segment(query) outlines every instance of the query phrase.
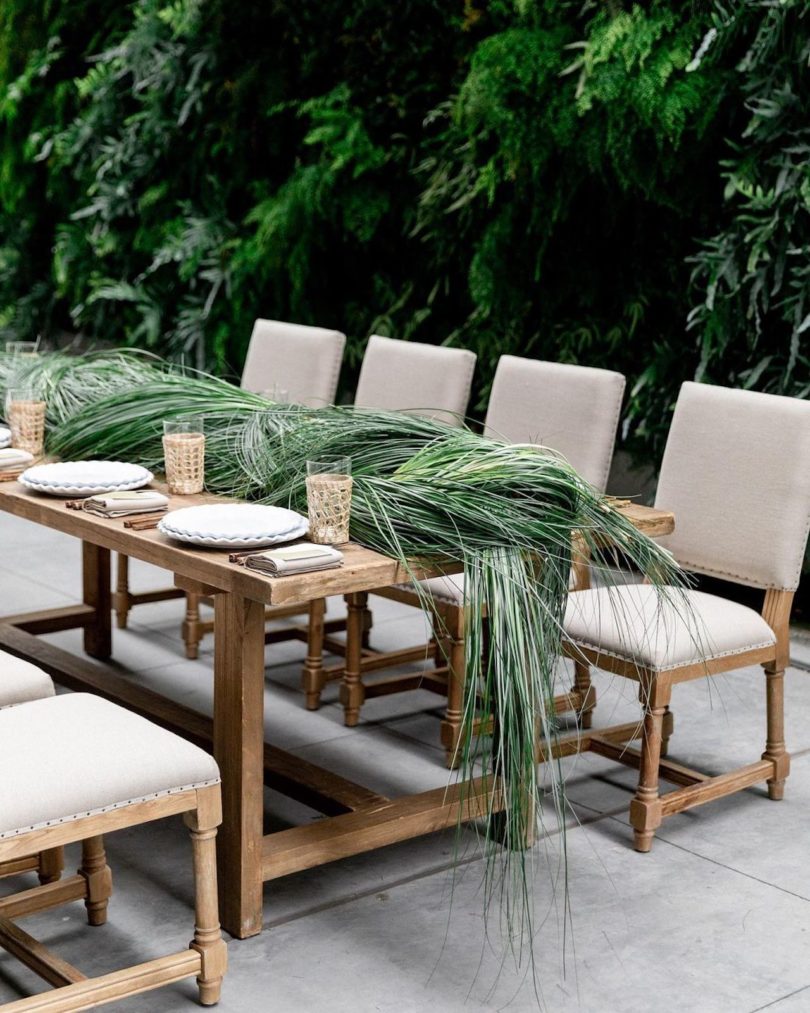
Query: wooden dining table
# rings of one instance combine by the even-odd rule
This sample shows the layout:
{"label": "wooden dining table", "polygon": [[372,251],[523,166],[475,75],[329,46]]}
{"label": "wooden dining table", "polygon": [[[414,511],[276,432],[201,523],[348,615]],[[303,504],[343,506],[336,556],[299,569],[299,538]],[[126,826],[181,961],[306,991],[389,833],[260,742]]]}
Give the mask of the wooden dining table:
{"label": "wooden dining table", "polygon": [[[420,577],[435,576],[437,572],[415,564],[407,569],[391,558],[354,543],[341,547],[345,559],[342,568],[271,578],[231,562],[227,551],[181,545],[154,529],[128,529],[122,521],[67,508],[64,500],[31,492],[15,481],[0,484],[0,510],[82,540],[82,603],[0,618],[0,648],[45,668],[57,683],[73,690],[93,692],[141,714],[213,751],[222,774],[223,821],[218,840],[218,867],[222,927],[240,939],[259,933],[262,927],[263,882],[482,817],[491,801],[491,786],[479,778],[391,799],[264,741],[266,605],[300,605],[338,594],[347,600],[347,678],[360,678],[364,593]],[[215,615],[213,719],[121,676],[108,663],[112,650],[110,553],[114,551],[172,572],[178,589],[214,598]],[[268,786],[324,815],[316,822],[263,835],[263,786]],[[618,507],[639,529],[653,537],[671,533],[675,524],[673,514],[635,504]],[[81,627],[85,659],[39,638],[42,634]],[[215,496],[172,497],[169,509],[221,501]],[[321,664],[322,643],[312,635],[306,649],[309,667]]]}

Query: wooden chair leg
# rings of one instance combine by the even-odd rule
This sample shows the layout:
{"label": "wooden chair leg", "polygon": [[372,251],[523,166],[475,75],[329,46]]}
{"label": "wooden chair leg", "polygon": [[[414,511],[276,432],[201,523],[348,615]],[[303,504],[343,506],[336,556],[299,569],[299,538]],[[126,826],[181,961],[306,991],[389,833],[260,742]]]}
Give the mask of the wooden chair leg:
{"label": "wooden chair leg", "polygon": [[182,627],[182,635],[185,645],[185,651],[187,659],[196,660],[199,654],[199,644],[202,637],[200,629],[200,595],[192,593],[186,593],[186,612]]}
{"label": "wooden chair leg", "polygon": [[57,882],[61,877],[64,867],[64,850],[61,846],[40,852],[39,859],[38,877],[41,884],[45,884]]}
{"label": "wooden chair leg", "polygon": [[83,840],[82,845],[82,860],[79,873],[87,881],[87,893],[85,904],[87,910],[88,922],[91,926],[100,926],[106,923],[108,902],[112,892],[112,882],[111,871],[106,861],[103,836],[96,836]]}
{"label": "wooden chair leg", "polygon": [[353,727],[357,725],[361,708],[365,698],[365,691],[361,678],[362,644],[362,624],[368,596],[366,592],[356,592],[345,596],[347,609],[346,634],[346,649],[344,675],[340,690],[340,699],[344,709],[344,722],[347,727]]}
{"label": "wooden chair leg", "polygon": [[765,665],[766,685],[767,738],[765,751],[762,755],[762,759],[769,760],[774,764],[774,776],[767,781],[769,798],[773,800],[783,800],[785,781],[789,773],[790,765],[790,757],[786,749],[784,738],[784,669]]}
{"label": "wooden chair leg", "polygon": [[640,686],[640,698],[645,710],[638,788],[630,807],[630,822],[634,829],[634,847],[639,852],[650,852],[655,831],[662,821],[662,805],[659,793],[659,768],[661,753],[663,718],[671,696],[671,685],[667,677],[653,677],[648,683],[642,679]]}
{"label": "wooden chair leg", "polygon": [[573,692],[581,694],[582,702],[579,711],[579,724],[582,729],[591,729],[593,720],[593,711],[596,705],[596,692],[591,680],[590,666],[575,660],[574,667],[574,679]]}
{"label": "wooden chair leg", "polygon": [[466,664],[463,608],[453,608],[447,610],[445,621],[448,638],[446,642],[448,675],[447,676],[447,706],[444,719],[441,724],[441,740],[446,752],[446,764],[449,769],[456,769],[461,761],[461,730],[464,702],[464,691],[466,680]]}
{"label": "wooden chair leg", "polygon": [[212,820],[206,817],[205,810],[201,808],[183,817],[191,833],[195,887],[195,932],[190,947],[198,951],[201,957],[201,970],[197,980],[202,1005],[213,1005],[219,1002],[223,978],[227,967],[227,948],[220,929],[217,893],[216,841],[218,818],[210,825]]}
{"label": "wooden chair leg", "polygon": [[128,617],[131,607],[131,601],[129,587],[129,557],[119,553],[117,557],[116,574],[116,586],[113,597],[113,605],[116,616],[117,628],[126,629],[128,624]]}
{"label": "wooden chair leg", "polygon": [[662,733],[661,756],[665,756],[668,754],[669,742],[674,730],[674,716],[670,709],[669,704],[665,708],[662,723]]}
{"label": "wooden chair leg", "polygon": [[302,673],[302,683],[305,694],[306,708],[310,710],[316,710],[320,707],[322,690],[324,686],[323,661],[324,624],[326,607],[326,599],[318,599],[310,602],[307,635],[307,654]]}

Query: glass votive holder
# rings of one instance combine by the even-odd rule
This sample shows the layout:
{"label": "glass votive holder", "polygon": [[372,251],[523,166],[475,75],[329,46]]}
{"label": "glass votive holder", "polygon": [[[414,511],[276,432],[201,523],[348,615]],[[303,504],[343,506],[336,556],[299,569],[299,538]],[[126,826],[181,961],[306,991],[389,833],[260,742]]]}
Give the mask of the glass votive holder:
{"label": "glass votive holder", "polygon": [[189,495],[202,492],[204,487],[205,441],[203,416],[187,416],[180,418],[164,421],[163,445],[165,468],[168,490],[170,494]]}
{"label": "glass votive holder", "polygon": [[341,544],[349,541],[352,487],[351,460],[348,456],[327,461],[308,461],[306,482],[309,523],[309,537],[312,542],[320,544]]}
{"label": "glass votive holder", "polygon": [[5,415],[11,434],[11,445],[16,448],[27,451],[35,457],[41,456],[44,446],[45,417],[46,403],[35,390],[28,388],[10,388],[6,396]]}

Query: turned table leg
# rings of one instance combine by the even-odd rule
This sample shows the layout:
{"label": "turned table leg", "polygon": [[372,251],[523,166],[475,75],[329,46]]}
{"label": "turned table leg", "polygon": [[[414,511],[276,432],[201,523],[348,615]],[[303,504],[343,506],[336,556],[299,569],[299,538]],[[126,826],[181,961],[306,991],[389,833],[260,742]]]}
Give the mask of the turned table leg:
{"label": "turned table leg", "polygon": [[116,588],[113,597],[113,603],[118,629],[127,629],[129,612],[131,608],[131,599],[129,587],[129,557],[124,554],[118,553],[116,559]]}
{"label": "turned table leg", "polygon": [[347,611],[345,668],[340,691],[340,700],[344,708],[344,721],[346,726],[356,726],[359,720],[360,709],[364,703],[365,691],[361,680],[362,668],[362,646],[363,618],[368,596],[366,592],[355,592],[345,596]]}
{"label": "turned table leg", "polygon": [[310,710],[317,710],[320,705],[323,686],[323,653],[324,625],[326,606],[326,600],[322,598],[311,601],[309,608],[307,638],[307,653],[302,674],[302,683],[305,694],[306,708]]}
{"label": "turned table leg", "polygon": [[110,659],[112,652],[112,631],[111,614],[112,604],[110,550],[82,541],[83,587],[83,602],[94,610],[94,616],[84,629],[84,650],[89,656],[101,660]]}
{"label": "turned table leg", "polygon": [[221,921],[227,931],[239,939],[258,934],[262,927],[263,758],[264,746],[264,605],[230,593],[215,594],[214,688],[214,754],[219,765],[222,779],[223,821],[217,848]]}

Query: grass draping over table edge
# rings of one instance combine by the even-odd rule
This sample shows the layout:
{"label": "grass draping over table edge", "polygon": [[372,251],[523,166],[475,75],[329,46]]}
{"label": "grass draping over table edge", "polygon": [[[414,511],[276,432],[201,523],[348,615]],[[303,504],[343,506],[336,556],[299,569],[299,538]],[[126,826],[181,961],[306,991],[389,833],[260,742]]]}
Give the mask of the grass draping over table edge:
{"label": "grass draping over table edge", "polygon": [[[544,828],[544,800],[562,827],[565,805],[563,778],[556,763],[545,764],[542,781],[534,758],[537,738],[550,747],[558,731],[553,707],[571,560],[571,532],[579,531],[603,580],[609,580],[617,549],[665,596],[679,595],[683,577],[668,553],[638,531],[558,455],[533,445],[510,445],[414,416],[341,407],[314,409],[271,405],[263,398],[206,375],[182,371],[148,355],[119,351],[74,358],[59,354],[27,359],[0,354],[0,388],[34,386],[48,403],[47,449],[64,459],[124,459],[161,469],[163,419],[201,412],[206,416],[207,449],[206,480],[210,491],[306,511],[305,460],[351,455],[354,479],[351,531],[353,539],[408,564],[415,559],[464,567],[469,618],[467,626],[467,673],[461,779],[481,775],[497,785],[505,804],[504,813],[482,812],[478,840],[486,858],[483,897],[488,911],[496,900],[503,930],[517,962],[532,952],[533,912],[531,883],[532,853],[521,847],[536,825]],[[492,741],[477,732],[481,715],[494,719],[496,731]]]}

